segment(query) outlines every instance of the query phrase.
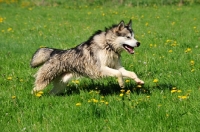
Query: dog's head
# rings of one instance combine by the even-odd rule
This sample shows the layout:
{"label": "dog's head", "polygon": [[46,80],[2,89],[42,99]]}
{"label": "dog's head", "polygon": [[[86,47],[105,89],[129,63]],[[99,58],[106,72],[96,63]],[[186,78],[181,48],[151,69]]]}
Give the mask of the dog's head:
{"label": "dog's head", "polygon": [[134,54],[134,49],[135,47],[139,47],[140,46],[140,42],[139,42],[134,38],[134,34],[132,28],[132,22],[131,19],[127,25],[125,25],[124,21],[121,21],[114,29],[114,31],[117,37],[116,36],[115,43],[120,45],[117,46],[119,46],[123,49],[125,49],[128,53],[133,54]]}

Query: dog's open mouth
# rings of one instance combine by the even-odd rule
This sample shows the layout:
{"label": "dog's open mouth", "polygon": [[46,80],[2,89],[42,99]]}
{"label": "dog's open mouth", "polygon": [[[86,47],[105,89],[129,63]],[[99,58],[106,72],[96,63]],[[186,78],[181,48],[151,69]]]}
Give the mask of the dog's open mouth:
{"label": "dog's open mouth", "polygon": [[124,49],[131,54],[134,54],[134,47],[128,46],[130,45],[123,44]]}

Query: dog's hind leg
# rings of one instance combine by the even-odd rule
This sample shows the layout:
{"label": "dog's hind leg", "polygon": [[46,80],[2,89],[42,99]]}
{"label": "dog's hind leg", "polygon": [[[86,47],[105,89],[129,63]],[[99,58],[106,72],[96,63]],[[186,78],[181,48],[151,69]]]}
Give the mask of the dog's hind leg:
{"label": "dog's hind leg", "polygon": [[118,82],[121,88],[122,88],[126,87],[124,85],[123,77],[121,72],[115,69],[110,68],[106,66],[102,66],[104,67],[101,67],[101,71],[103,76],[113,76],[118,78]]}
{"label": "dog's hind leg", "polygon": [[53,88],[50,92],[50,94],[54,95],[58,94],[63,93],[66,87],[67,81],[68,83],[73,76],[71,73],[67,73],[65,74],[64,74],[61,76],[55,79],[53,83]]}
{"label": "dog's hind leg", "polygon": [[43,65],[38,71],[35,76],[35,82],[34,87],[32,91],[32,94],[36,92],[41,91],[53,80],[55,79],[53,78],[56,78],[59,73],[59,69],[57,65],[52,65],[52,63],[47,63]]}

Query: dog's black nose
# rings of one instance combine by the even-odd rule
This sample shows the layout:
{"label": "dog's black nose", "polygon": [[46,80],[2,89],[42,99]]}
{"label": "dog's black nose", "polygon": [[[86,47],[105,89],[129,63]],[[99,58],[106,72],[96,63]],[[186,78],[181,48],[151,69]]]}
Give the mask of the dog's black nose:
{"label": "dog's black nose", "polygon": [[141,46],[140,45],[140,42],[136,42],[137,47]]}

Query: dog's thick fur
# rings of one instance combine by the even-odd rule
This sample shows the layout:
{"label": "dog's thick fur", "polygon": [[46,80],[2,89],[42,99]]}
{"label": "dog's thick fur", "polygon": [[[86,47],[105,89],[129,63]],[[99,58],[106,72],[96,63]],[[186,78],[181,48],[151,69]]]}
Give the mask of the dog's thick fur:
{"label": "dog's thick fur", "polygon": [[67,82],[73,77],[79,76],[83,76],[91,78],[97,78],[106,76],[110,76],[117,77],[119,85],[123,88],[124,84],[123,77],[128,77],[134,80],[139,84],[144,84],[144,82],[138,78],[136,74],[133,72],[128,71],[123,68],[120,63],[120,54],[124,49],[131,54],[135,53],[134,52],[134,47],[138,47],[140,44],[136,39],[135,41],[132,27],[132,20],[125,26],[124,21],[121,21],[120,23],[109,28],[104,31],[98,31],[93,35],[86,41],[72,49],[64,50],[49,48],[41,48],[36,51],[32,58],[31,65],[34,69],[34,67],[42,66],[38,71],[35,76],[36,80],[35,81],[35,85],[33,89],[32,93],[43,90],[50,82],[53,82],[54,88],[49,92],[52,94],[58,94],[64,91]]}

